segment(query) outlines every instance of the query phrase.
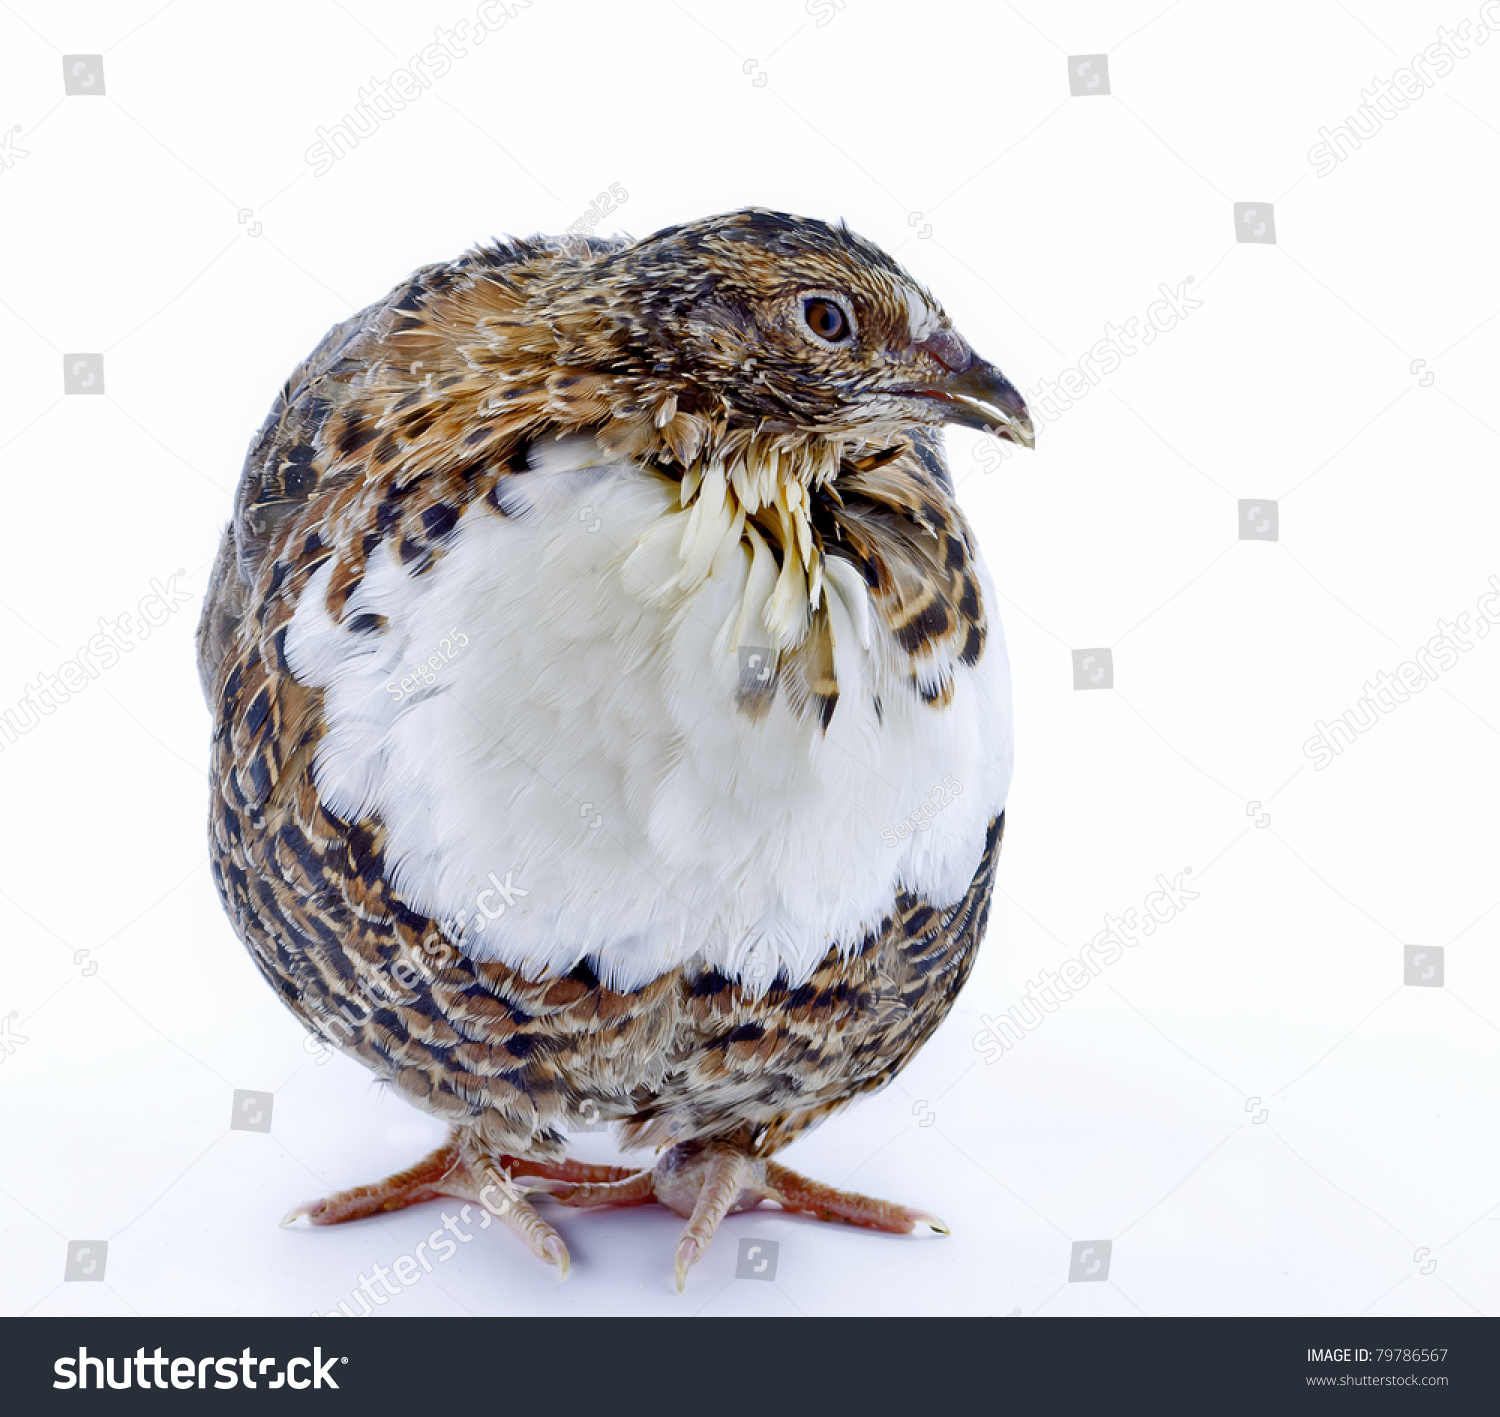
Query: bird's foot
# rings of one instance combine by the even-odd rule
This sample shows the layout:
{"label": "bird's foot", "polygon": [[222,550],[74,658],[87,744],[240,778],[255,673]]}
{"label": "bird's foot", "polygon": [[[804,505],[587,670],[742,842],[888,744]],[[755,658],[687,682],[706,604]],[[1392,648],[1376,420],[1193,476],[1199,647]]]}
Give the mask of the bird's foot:
{"label": "bird's foot", "polygon": [[552,1163],[505,1155],[475,1160],[456,1135],[412,1167],[376,1183],[344,1190],[294,1208],[281,1222],[284,1227],[304,1218],[313,1226],[334,1225],[444,1197],[478,1203],[518,1235],[535,1255],[558,1268],[561,1279],[567,1276],[570,1256],[560,1234],[536,1213],[528,1197],[539,1189],[616,1184],[636,1174],[628,1168],[591,1165],[570,1160]]}
{"label": "bird's foot", "polygon": [[712,1143],[685,1143],[668,1149],[653,1168],[611,1179],[571,1181],[544,1177],[534,1190],[547,1194],[560,1205],[579,1207],[634,1205],[656,1202],[688,1219],[675,1253],[677,1290],[683,1291],[688,1270],[703,1256],[725,1214],[751,1209],[768,1199],[787,1210],[804,1212],[823,1219],[894,1233],[910,1233],[921,1224],[946,1235],[949,1227],[932,1214],[813,1181],[773,1161],[752,1157],[734,1146]]}

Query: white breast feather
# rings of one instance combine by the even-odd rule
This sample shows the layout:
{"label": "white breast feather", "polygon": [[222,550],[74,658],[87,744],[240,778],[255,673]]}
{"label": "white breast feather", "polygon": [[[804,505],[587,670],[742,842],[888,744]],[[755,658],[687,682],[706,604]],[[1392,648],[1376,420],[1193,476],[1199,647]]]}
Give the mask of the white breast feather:
{"label": "white breast feather", "polygon": [[[309,582],[287,635],[288,661],[299,680],[324,689],[327,732],[315,759],[318,790],[331,809],[350,820],[376,813],[388,827],[387,862],[395,887],[412,907],[439,919],[466,953],[546,978],[587,959],[607,986],[628,991],[695,959],[762,991],[780,970],[800,984],[833,944],[853,949],[890,911],[899,888],[915,890],[940,907],[961,899],[980,860],[987,823],[1004,807],[1012,769],[1010,687],[1004,644],[992,613],[985,655],[973,669],[954,663],[955,694],[944,709],[921,704],[904,680],[905,667],[853,566],[831,557],[826,578],[840,696],[828,729],[794,719],[781,692],[759,723],[735,708],[741,667],[734,634],[753,647],[757,604],[750,554],[734,531],[715,551],[711,573],[690,591],[680,587],[684,518],[674,486],[632,465],[599,467],[591,439],[550,444],[531,472],[502,484],[510,516],[468,508],[437,565],[413,578],[389,549],[377,550],[339,622],[325,608],[331,562]],[[347,624],[366,612],[387,617],[384,630],[356,633]],[[993,607],[989,576],[978,565],[979,584]]]}

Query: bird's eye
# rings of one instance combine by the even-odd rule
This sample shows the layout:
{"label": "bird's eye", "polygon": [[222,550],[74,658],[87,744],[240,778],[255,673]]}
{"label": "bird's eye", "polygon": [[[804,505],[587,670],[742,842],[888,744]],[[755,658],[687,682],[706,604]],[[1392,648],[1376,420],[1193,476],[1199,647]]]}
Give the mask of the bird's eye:
{"label": "bird's eye", "polygon": [[838,342],[846,338],[852,330],[852,321],[845,311],[835,302],[825,298],[815,297],[805,300],[803,307],[804,320],[810,330],[822,340],[832,343]]}

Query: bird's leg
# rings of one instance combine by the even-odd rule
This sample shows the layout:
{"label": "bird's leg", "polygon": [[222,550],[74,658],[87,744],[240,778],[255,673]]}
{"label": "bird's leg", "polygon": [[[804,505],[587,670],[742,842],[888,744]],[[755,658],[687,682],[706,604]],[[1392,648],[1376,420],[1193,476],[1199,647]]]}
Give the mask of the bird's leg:
{"label": "bird's leg", "polygon": [[282,1222],[284,1226],[304,1217],[314,1226],[333,1225],[445,1197],[476,1203],[518,1235],[532,1252],[567,1276],[570,1256],[561,1237],[533,1208],[532,1197],[541,1193],[568,1207],[630,1206],[657,1202],[688,1220],[674,1254],[678,1290],[684,1290],[687,1271],[705,1254],[724,1216],[771,1200],[787,1210],[891,1233],[910,1233],[921,1224],[946,1235],[947,1225],[930,1213],[828,1186],[727,1143],[682,1143],[666,1150],[653,1168],[637,1170],[571,1161],[552,1162],[480,1151],[469,1138],[456,1130],[443,1145],[408,1169],[374,1184],[352,1188],[294,1208]]}
{"label": "bird's leg", "polygon": [[450,1187],[461,1179],[462,1158],[460,1139],[453,1133],[448,1141],[411,1167],[375,1183],[347,1189],[295,1207],[280,1221],[283,1228],[305,1217],[312,1226],[328,1226],[399,1209],[454,1193]]}
{"label": "bird's leg", "polygon": [[477,1203],[517,1234],[539,1258],[556,1265],[564,1278],[569,1270],[569,1255],[561,1236],[536,1213],[528,1197],[535,1188],[517,1184],[517,1178],[541,1178],[544,1186],[588,1186],[613,1184],[636,1173],[628,1169],[567,1161],[553,1163],[503,1154],[493,1158],[471,1155],[460,1133],[454,1131],[443,1145],[408,1169],[376,1183],[348,1189],[296,1207],[282,1221],[283,1227],[305,1217],[313,1227],[333,1225],[445,1197]]}
{"label": "bird's leg", "polygon": [[675,1254],[678,1292],[684,1289],[687,1271],[706,1252],[721,1220],[729,1213],[753,1208],[768,1199],[785,1209],[888,1233],[910,1233],[922,1224],[943,1235],[949,1229],[936,1215],[813,1181],[773,1161],[753,1157],[736,1147],[718,1143],[677,1145],[664,1152],[654,1169],[640,1171],[621,1179],[572,1185],[547,1180],[536,1188],[564,1206],[579,1207],[646,1204],[654,1200],[688,1219]]}
{"label": "bird's leg", "polygon": [[772,1161],[765,1161],[762,1172],[767,1196],[786,1209],[808,1213],[827,1221],[836,1221],[890,1233],[909,1234],[922,1224],[941,1234],[949,1234],[949,1229],[943,1221],[931,1213],[850,1191],[843,1191],[803,1176]]}
{"label": "bird's leg", "polygon": [[629,1206],[654,1203],[659,1199],[654,1188],[654,1172],[648,1168],[630,1173],[623,1179],[594,1183],[573,1184],[563,1181],[544,1183],[535,1188],[541,1194],[548,1195],[560,1204],[575,1207]]}
{"label": "bird's leg", "polygon": [[587,1163],[569,1159],[556,1163],[502,1154],[498,1159],[499,1165],[515,1176],[535,1177],[574,1185],[603,1184],[621,1181],[639,1174],[637,1168]]}
{"label": "bird's leg", "polygon": [[678,1292],[684,1292],[687,1272],[707,1250],[723,1217],[732,1210],[748,1209],[759,1203],[761,1197],[743,1187],[752,1181],[753,1162],[742,1151],[712,1148],[701,1169],[701,1178],[689,1220],[675,1252],[675,1275]]}

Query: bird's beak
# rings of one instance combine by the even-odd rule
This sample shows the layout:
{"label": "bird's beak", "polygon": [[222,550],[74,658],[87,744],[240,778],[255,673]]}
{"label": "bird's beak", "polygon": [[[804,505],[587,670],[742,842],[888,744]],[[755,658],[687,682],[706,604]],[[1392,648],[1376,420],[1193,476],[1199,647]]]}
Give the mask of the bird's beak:
{"label": "bird's beak", "polygon": [[1022,395],[997,368],[976,356],[968,369],[945,380],[941,392],[951,403],[951,413],[946,421],[991,432],[996,436],[1028,448],[1034,448],[1034,427]]}
{"label": "bird's beak", "polygon": [[920,347],[936,357],[948,371],[944,377],[920,391],[921,395],[942,404],[945,422],[981,430],[1028,448],[1034,448],[1034,426],[1022,395],[997,368],[975,354],[952,331],[945,331]]}

